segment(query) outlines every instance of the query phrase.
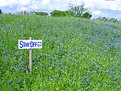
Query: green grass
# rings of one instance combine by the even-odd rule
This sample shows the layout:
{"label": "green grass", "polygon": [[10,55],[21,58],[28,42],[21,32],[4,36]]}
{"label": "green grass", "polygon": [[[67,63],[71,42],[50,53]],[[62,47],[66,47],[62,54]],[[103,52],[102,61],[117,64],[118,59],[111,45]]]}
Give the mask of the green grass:
{"label": "green grass", "polygon": [[[103,22],[96,20],[92,20],[76,18],[70,17],[71,18],[63,17],[44,17],[32,15],[0,15],[0,73],[0,91],[104,91],[121,91],[121,23],[116,24],[118,23]],[[28,73],[27,69],[28,61],[28,50],[18,50],[18,40],[24,39],[25,40],[29,39],[30,36],[32,39],[43,40],[43,49],[33,49],[32,52],[33,65],[32,74]]]}

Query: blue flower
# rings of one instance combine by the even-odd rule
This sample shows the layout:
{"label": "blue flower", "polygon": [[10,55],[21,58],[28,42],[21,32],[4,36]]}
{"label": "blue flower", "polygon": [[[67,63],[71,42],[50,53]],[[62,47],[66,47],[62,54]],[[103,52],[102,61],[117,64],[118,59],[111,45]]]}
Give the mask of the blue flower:
{"label": "blue flower", "polygon": [[113,81],[117,81],[120,77],[120,75],[118,74],[116,74],[113,80]]}
{"label": "blue flower", "polygon": [[60,70],[60,73],[64,73],[63,70]]}
{"label": "blue flower", "polygon": [[5,54],[3,55],[8,56],[8,53],[6,52],[3,53]]}
{"label": "blue flower", "polygon": [[5,26],[3,27],[5,30],[9,30],[10,28],[10,26]]}
{"label": "blue flower", "polygon": [[94,32],[99,33],[100,33],[100,30],[97,30]]}
{"label": "blue flower", "polygon": [[52,76],[53,80],[56,80],[56,77],[54,76]]}
{"label": "blue flower", "polygon": [[74,53],[70,53],[70,56],[74,55],[72,54]]}
{"label": "blue flower", "polygon": [[61,59],[61,56],[58,56],[58,59]]}
{"label": "blue flower", "polygon": [[26,73],[26,70],[24,70],[24,73]]}
{"label": "blue flower", "polygon": [[41,66],[39,67],[42,67],[42,63],[40,62],[37,63]]}
{"label": "blue flower", "polygon": [[33,63],[35,60],[32,60]]}
{"label": "blue flower", "polygon": [[80,83],[84,89],[85,85],[86,84],[84,84],[80,82]]}
{"label": "blue flower", "polygon": [[92,72],[92,67],[89,67],[89,71]]}
{"label": "blue flower", "polygon": [[52,65],[52,61],[48,64]]}
{"label": "blue flower", "polygon": [[86,75],[83,79],[84,79],[85,82],[87,79]]}
{"label": "blue flower", "polygon": [[18,83],[18,85],[20,85],[22,81],[23,80],[19,80]]}
{"label": "blue flower", "polygon": [[43,58],[43,55],[41,55],[38,57],[39,59]]}
{"label": "blue flower", "polygon": [[22,59],[22,55],[20,55],[19,54],[18,59],[20,59],[21,62]]}
{"label": "blue flower", "polygon": [[57,66],[61,66],[61,63],[56,63],[53,65]]}
{"label": "blue flower", "polygon": [[28,67],[27,66],[28,72],[30,72],[30,68]]}
{"label": "blue flower", "polygon": [[119,67],[119,70],[121,70],[121,64]]}
{"label": "blue flower", "polygon": [[10,88],[12,88],[12,80],[9,81]]}
{"label": "blue flower", "polygon": [[99,67],[96,67],[95,70],[99,70]]}
{"label": "blue flower", "polygon": [[100,84],[102,83],[98,82],[98,86],[102,85]]}
{"label": "blue flower", "polygon": [[90,81],[87,81],[87,86],[91,85],[90,84]]}
{"label": "blue flower", "polygon": [[24,22],[21,22],[18,24],[23,25],[24,25]]}
{"label": "blue flower", "polygon": [[118,77],[116,77],[112,80],[115,81],[119,80],[118,79]]}
{"label": "blue flower", "polygon": [[21,65],[22,66],[26,63],[22,62],[17,66],[19,71],[21,69]]}
{"label": "blue flower", "polygon": [[115,68],[112,68],[108,70],[108,74],[114,74]]}

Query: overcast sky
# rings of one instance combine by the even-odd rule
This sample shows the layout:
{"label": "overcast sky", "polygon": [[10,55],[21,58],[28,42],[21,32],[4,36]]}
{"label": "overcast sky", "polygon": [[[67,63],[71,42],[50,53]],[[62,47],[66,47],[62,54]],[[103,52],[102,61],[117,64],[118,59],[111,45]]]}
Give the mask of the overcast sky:
{"label": "overcast sky", "polygon": [[107,17],[112,18],[110,17],[116,18],[121,20],[121,0],[0,0],[0,10],[1,8],[3,12],[6,13],[10,12],[14,13],[25,10],[26,11],[38,11],[51,12],[51,11],[56,9],[59,10],[65,10],[69,9],[69,3],[77,5],[79,5],[83,2],[85,2],[85,8],[87,8],[92,14],[94,19],[95,18],[101,16]]}

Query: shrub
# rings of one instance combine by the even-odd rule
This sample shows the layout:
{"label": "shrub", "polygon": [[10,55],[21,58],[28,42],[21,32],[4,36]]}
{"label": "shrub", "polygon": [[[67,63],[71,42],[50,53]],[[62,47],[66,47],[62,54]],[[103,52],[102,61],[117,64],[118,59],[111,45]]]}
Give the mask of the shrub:
{"label": "shrub", "polygon": [[36,12],[33,14],[43,16],[48,16],[48,13],[44,12]]}
{"label": "shrub", "polygon": [[88,18],[89,19],[93,16],[88,12],[86,12],[81,16],[84,18]]}
{"label": "shrub", "polygon": [[121,21],[116,20],[118,19],[112,18],[100,17],[99,17],[95,20],[106,21],[116,23]]}
{"label": "shrub", "polygon": [[114,18],[111,18],[110,21],[114,23],[118,22],[118,20]]}
{"label": "shrub", "polygon": [[58,17],[71,16],[72,16],[73,13],[70,11],[65,11],[55,10],[50,13],[52,15],[50,16]]}
{"label": "shrub", "polygon": [[33,11],[29,13],[31,14],[43,16],[48,16],[48,13],[44,12],[39,12]]}

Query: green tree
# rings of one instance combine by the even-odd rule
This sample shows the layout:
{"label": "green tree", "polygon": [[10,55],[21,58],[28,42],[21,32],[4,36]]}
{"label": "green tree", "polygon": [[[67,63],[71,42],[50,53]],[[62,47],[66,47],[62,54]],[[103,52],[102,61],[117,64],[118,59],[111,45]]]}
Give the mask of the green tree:
{"label": "green tree", "polygon": [[72,16],[73,13],[70,11],[65,11],[55,10],[50,13],[52,15],[50,16],[59,17],[63,17]]}
{"label": "green tree", "polygon": [[32,14],[43,16],[48,16],[48,13],[44,12],[37,12],[33,11]]}
{"label": "green tree", "polygon": [[97,20],[103,21],[107,21],[108,19],[105,17],[98,17]]}
{"label": "green tree", "polygon": [[87,10],[88,9],[84,8],[85,4],[83,2],[82,5],[75,5],[71,4],[69,5],[70,9],[69,10],[73,12],[73,16],[78,17],[82,17],[82,16]]}
{"label": "green tree", "polygon": [[118,20],[114,18],[110,18],[112,19],[108,20],[114,23],[118,22]]}
{"label": "green tree", "polygon": [[84,18],[88,18],[89,20],[92,16],[91,13],[87,12],[85,12],[82,16]]}
{"label": "green tree", "polygon": [[48,16],[48,13],[44,12],[40,12],[40,15],[44,16]]}
{"label": "green tree", "polygon": [[51,15],[52,16],[57,17],[64,16],[63,12],[59,10],[54,10],[50,13]]}
{"label": "green tree", "polygon": [[0,8],[0,14],[3,14],[2,10]]}

